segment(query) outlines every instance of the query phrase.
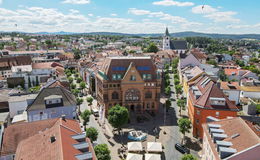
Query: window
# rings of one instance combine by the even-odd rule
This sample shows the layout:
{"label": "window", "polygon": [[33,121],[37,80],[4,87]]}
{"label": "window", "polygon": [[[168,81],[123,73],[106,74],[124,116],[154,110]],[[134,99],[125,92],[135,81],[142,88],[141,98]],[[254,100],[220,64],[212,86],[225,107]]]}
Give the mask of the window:
{"label": "window", "polygon": [[216,112],[216,117],[219,117],[219,112]]}
{"label": "window", "polygon": [[155,86],[155,84],[153,83],[151,83],[151,86]]}
{"label": "window", "polygon": [[201,111],[197,110],[197,115],[200,115],[200,112]]}
{"label": "window", "polygon": [[125,96],[126,101],[136,101],[140,100],[140,91],[136,89],[130,89],[126,91]]}
{"label": "window", "polygon": [[113,74],[112,77],[113,80],[116,80],[117,79],[117,75],[115,74]]}
{"label": "window", "polygon": [[196,124],[199,124],[199,119],[196,119]]}
{"label": "window", "polygon": [[150,108],[150,104],[149,101],[146,105],[146,109],[149,109]]}
{"label": "window", "polygon": [[117,79],[120,80],[121,80],[122,76],[121,78],[121,74],[117,74]]}
{"label": "window", "polygon": [[41,115],[43,115],[43,112],[38,113]]}
{"label": "window", "polygon": [[133,75],[130,76],[130,81],[136,81],[136,77]]}
{"label": "window", "polygon": [[146,74],[143,74],[143,79],[146,79]]}
{"label": "window", "polygon": [[23,112],[23,110],[19,110],[18,109],[17,114],[22,114]]}
{"label": "window", "polygon": [[119,96],[117,92],[115,90],[112,94],[112,99],[119,99]]}
{"label": "window", "polygon": [[145,94],[145,98],[152,98],[152,92],[151,91],[147,91]]}

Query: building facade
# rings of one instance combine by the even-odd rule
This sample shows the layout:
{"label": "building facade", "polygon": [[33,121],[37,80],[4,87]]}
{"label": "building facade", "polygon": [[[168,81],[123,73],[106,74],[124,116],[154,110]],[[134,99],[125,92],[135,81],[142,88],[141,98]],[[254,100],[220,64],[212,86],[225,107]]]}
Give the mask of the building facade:
{"label": "building facade", "polygon": [[193,126],[193,136],[201,138],[203,138],[203,133],[202,124],[207,122],[206,121],[207,117],[209,116],[217,118],[222,119],[229,117],[236,117],[237,115],[238,109],[235,104],[230,101],[226,96],[218,87],[208,76],[204,75],[201,76],[201,77],[197,79],[194,83],[194,85],[190,86],[187,103],[188,107],[188,114]]}
{"label": "building facade", "polygon": [[146,111],[150,112],[154,112],[158,111],[160,94],[161,84],[161,78],[160,73],[157,72],[157,69],[150,57],[112,57],[106,59],[101,69],[97,75],[97,95],[98,105],[103,106],[107,114],[108,109],[117,104],[121,105],[125,107],[130,111],[137,113],[142,113]]}

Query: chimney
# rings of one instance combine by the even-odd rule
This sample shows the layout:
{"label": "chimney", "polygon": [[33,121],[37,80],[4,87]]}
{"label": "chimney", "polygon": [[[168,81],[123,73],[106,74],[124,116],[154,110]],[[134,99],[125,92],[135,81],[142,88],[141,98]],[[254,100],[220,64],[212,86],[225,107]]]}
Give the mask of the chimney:
{"label": "chimney", "polygon": [[65,120],[66,116],[67,115],[62,114],[64,115],[61,115],[62,120],[65,121],[66,119]]}
{"label": "chimney", "polygon": [[56,140],[55,136],[51,136],[50,139],[51,143],[54,143]]}

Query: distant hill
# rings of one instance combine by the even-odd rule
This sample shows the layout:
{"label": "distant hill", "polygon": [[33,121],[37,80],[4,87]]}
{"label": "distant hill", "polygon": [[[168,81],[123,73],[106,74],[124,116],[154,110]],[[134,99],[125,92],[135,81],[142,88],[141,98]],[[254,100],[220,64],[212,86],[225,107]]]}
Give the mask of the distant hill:
{"label": "distant hill", "polygon": [[[225,39],[255,39],[260,40],[260,34],[226,34],[208,33],[203,33],[197,32],[188,31],[184,32],[181,32],[171,33],[171,36],[174,37],[205,37]],[[32,34],[51,35],[78,35],[82,34],[87,35],[108,35],[127,36],[132,36],[149,37],[159,37],[163,35],[163,33],[145,34],[130,34],[126,33],[108,32],[96,32],[84,33],[80,33],[66,32],[63,31],[59,32],[45,32],[29,33],[27,34]],[[1,32],[4,33],[9,33],[7,32]],[[21,32],[19,33],[23,33],[25,32]]]}

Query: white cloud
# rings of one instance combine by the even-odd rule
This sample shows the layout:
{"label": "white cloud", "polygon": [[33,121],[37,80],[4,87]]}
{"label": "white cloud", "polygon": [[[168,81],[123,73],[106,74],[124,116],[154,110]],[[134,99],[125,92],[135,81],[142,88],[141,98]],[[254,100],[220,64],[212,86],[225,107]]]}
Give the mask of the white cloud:
{"label": "white cloud", "polygon": [[260,30],[260,23],[256,23],[258,24],[250,25],[229,25],[225,28],[230,29],[255,29],[259,28]]}
{"label": "white cloud", "polygon": [[90,0],[65,0],[63,1],[62,2],[62,3],[69,4],[86,4],[90,3]]}
{"label": "white cloud", "polygon": [[130,8],[128,11],[128,13],[136,15],[146,15],[150,14],[150,11],[146,10],[141,10],[134,8]]}
{"label": "white cloud", "polygon": [[157,5],[168,6],[177,6],[181,7],[186,6],[192,6],[195,4],[192,2],[181,2],[173,0],[163,0],[159,1],[153,2],[153,5]]}
{"label": "white cloud", "polygon": [[209,18],[215,22],[225,22],[236,23],[240,22],[240,19],[234,17],[237,13],[238,12],[230,11],[219,11],[220,7],[218,7],[218,9],[212,7],[208,5],[199,5],[197,6],[192,8],[192,13],[197,14],[203,14],[203,17]]}
{"label": "white cloud", "polygon": [[89,12],[88,16],[93,17],[94,15],[90,13]]}
{"label": "white cloud", "polygon": [[177,24],[183,27],[186,27],[194,25],[202,25],[201,23],[195,22],[191,22],[189,21],[185,18],[179,16],[175,16],[159,11],[161,12],[152,12],[148,10],[141,10],[134,8],[130,8],[128,11],[128,13],[136,15],[145,15],[149,17],[150,18],[156,17],[157,18],[161,20],[163,20],[173,24]]}
{"label": "white cloud", "polygon": [[117,16],[117,14],[113,13],[109,15],[113,16]]}
{"label": "white cloud", "polygon": [[0,4],[4,3],[3,2],[3,0],[0,0]]}

